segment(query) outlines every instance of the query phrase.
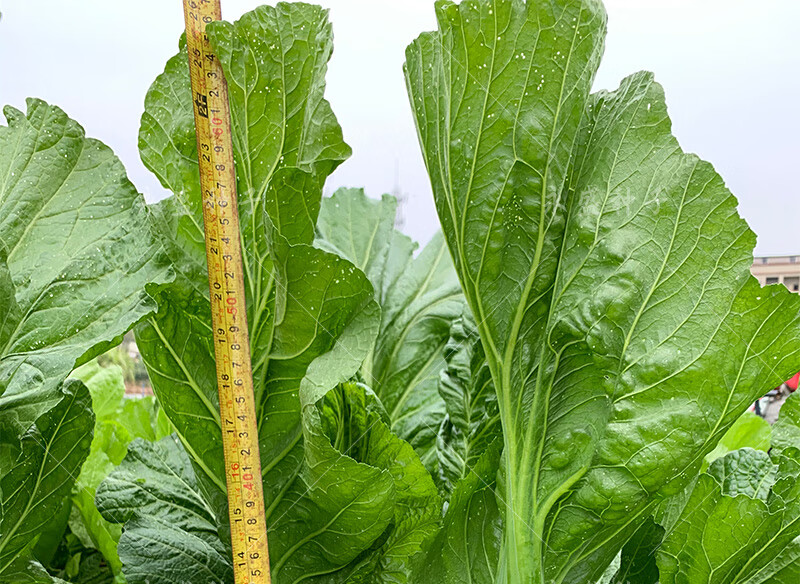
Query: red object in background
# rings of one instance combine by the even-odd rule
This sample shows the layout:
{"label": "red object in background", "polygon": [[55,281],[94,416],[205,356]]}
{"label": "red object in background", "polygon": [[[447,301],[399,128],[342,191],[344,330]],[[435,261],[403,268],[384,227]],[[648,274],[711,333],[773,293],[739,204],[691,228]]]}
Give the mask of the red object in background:
{"label": "red object in background", "polygon": [[800,372],[799,372],[793,376],[793,377],[786,381],[786,384],[789,389],[794,392],[798,389],[798,384],[800,381]]}

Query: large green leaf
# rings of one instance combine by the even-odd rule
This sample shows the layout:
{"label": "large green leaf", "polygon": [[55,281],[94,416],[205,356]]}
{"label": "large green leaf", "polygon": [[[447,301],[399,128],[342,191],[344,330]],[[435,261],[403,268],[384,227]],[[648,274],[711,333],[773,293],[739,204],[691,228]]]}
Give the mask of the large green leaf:
{"label": "large green leaf", "polygon": [[96,488],[124,459],[130,442],[137,438],[156,441],[170,434],[168,427],[158,418],[162,415],[152,397],[124,400],[125,386],[122,369],[116,365],[102,366],[95,360],[77,369],[71,376],[84,382],[90,392],[96,421],[89,455],[80,470],[72,496],[72,515],[69,521],[70,531],[77,536],[86,548],[99,550],[113,573],[120,576],[122,566],[116,550],[121,534],[121,527],[104,519],[95,505]]}
{"label": "large green leaf", "polygon": [[128,180],[121,164],[106,145],[85,137],[83,129],[60,109],[31,98],[26,115],[11,107],[4,109],[9,125],[0,128],[0,242],[6,267],[0,268],[3,291],[9,299],[0,310],[4,320],[0,333],[0,437],[5,439],[25,431],[37,417],[61,400],[58,386],[72,369],[105,348],[156,307],[144,289],[148,284],[166,282],[171,276],[159,244],[151,232],[150,219],[142,197]]}
{"label": "large green leaf", "polygon": [[0,582],[49,582],[53,581],[32,557],[31,551],[42,531],[59,511],[70,494],[81,466],[89,453],[94,422],[89,391],[80,381],[70,380],[60,387],[61,400],[52,408],[40,416],[21,439],[19,455],[13,467],[0,481]]}
{"label": "large green leaf", "polygon": [[795,540],[800,536],[800,491],[797,480],[800,469],[800,450],[793,448],[773,460],[764,452],[746,448],[731,453],[713,462],[708,473],[701,474],[678,520],[667,526],[667,534],[658,552],[658,563],[661,583],[689,582],[701,584],[753,584],[791,582],[800,572],[796,564],[800,558]]}
{"label": "large green leaf", "polygon": [[[410,520],[393,515],[402,509],[403,490],[395,486],[394,469],[414,469],[414,455],[386,429],[379,440],[381,448],[394,448],[398,461],[357,459],[335,448],[321,426],[318,405],[331,390],[354,376],[373,346],[381,318],[369,279],[352,263],[328,251],[312,247],[324,180],[350,152],[323,94],[324,76],[332,45],[327,12],[311,5],[262,6],[233,24],[215,22],[207,31],[224,69],[230,91],[254,380],[271,563],[275,581],[324,580],[345,568],[352,575],[367,553],[392,573],[399,572],[419,548],[435,520],[410,507],[425,526],[405,532]],[[159,313],[137,328],[137,340],[157,395],[194,466],[197,483],[225,540],[225,478],[202,235],[188,68],[184,53],[172,58],[147,95],[140,137],[142,159],[176,195],[159,204],[155,219],[178,276],[158,297]],[[151,570],[123,536],[119,547],[126,576],[145,580]]]}
{"label": "large green leaf", "polygon": [[173,584],[177,582],[205,582],[217,584],[233,582],[229,549],[220,540],[216,530],[217,519],[197,484],[191,464],[179,443],[171,436],[154,443],[139,439],[133,442],[123,463],[98,487],[96,500],[98,508],[108,522],[126,524],[120,540],[119,551],[128,583]]}
{"label": "large green leaf", "polygon": [[362,366],[361,374],[365,382],[372,387],[388,411],[393,432],[413,445],[430,469],[436,465],[435,437],[444,412],[444,404],[437,391],[438,379],[444,365],[444,348],[448,341],[451,322],[460,315],[464,301],[442,234],[437,234],[415,259],[412,255],[418,245],[394,228],[396,200],[387,194],[380,200],[369,199],[362,189],[340,189],[329,198],[323,199],[317,226],[317,245],[351,261],[369,277],[382,311],[381,328],[375,348]]}
{"label": "large green leaf", "polygon": [[504,435],[505,579],[523,583],[595,581],[660,498],[682,490],[722,435],[752,401],[795,371],[800,361],[800,298],[776,287],[761,289],[749,273],[755,237],[736,212],[736,201],[710,165],[682,151],[672,134],[661,87],[645,72],[626,79],[616,92],[588,95],[603,47],[606,16],[598,0],[466,0],[437,2],[438,32],[424,34],[407,50],[406,79],[439,216],[468,302],[478,324],[498,397]]}

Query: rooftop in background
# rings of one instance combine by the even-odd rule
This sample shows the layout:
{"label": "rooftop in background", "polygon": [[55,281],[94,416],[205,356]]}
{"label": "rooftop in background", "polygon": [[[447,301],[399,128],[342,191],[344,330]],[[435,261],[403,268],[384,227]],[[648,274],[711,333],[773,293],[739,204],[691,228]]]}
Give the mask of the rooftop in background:
{"label": "rooftop in background", "polygon": [[800,253],[797,255],[775,256],[769,256],[755,257],[751,272],[759,281],[762,286],[772,284],[782,283],[791,291],[800,293]]}

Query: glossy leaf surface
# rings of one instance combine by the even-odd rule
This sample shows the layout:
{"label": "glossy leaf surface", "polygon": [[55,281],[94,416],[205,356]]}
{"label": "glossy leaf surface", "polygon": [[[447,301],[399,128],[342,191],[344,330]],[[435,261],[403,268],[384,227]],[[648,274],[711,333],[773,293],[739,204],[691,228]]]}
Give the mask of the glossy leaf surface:
{"label": "glossy leaf surface", "polygon": [[0,334],[0,438],[26,431],[37,418],[61,399],[58,386],[76,365],[84,362],[115,341],[156,306],[146,291],[146,286],[167,281],[172,277],[158,242],[151,232],[149,215],[143,199],[128,180],[120,162],[106,145],[85,136],[83,128],[58,108],[30,98],[26,114],[10,107],[4,108],[9,125],[0,128],[0,224],[4,288],[13,285],[13,299],[2,305],[3,323]]}
{"label": "glossy leaf surface", "polygon": [[736,212],[736,201],[710,165],[681,150],[672,134],[661,87],[646,72],[626,78],[616,92],[589,94],[603,48],[606,16],[599,0],[437,2],[438,32],[422,34],[407,50],[406,79],[439,216],[468,302],[478,325],[497,394],[503,426],[506,512],[504,553],[506,582],[549,583],[597,580],[625,542],[660,499],[685,487],[705,456],[752,401],[793,373],[799,360],[800,298],[778,289],[761,289],[749,273],[755,237]]}
{"label": "glossy leaf surface", "polygon": [[715,461],[707,473],[700,476],[678,521],[667,528],[667,535],[658,551],[658,563],[661,584],[684,582],[708,584],[769,583],[779,584],[792,581],[800,572],[797,567],[798,549],[795,540],[800,534],[800,489],[796,480],[800,474],[800,450],[792,448],[771,460],[766,453],[750,449],[741,449]]}
{"label": "glossy leaf surface", "polygon": [[[210,40],[223,65],[230,91],[249,323],[271,562],[275,581],[322,580],[353,571],[368,553],[390,574],[403,573],[403,566],[421,545],[421,526],[406,533],[409,519],[392,514],[394,504],[402,505],[406,492],[395,484],[394,470],[413,468],[415,455],[387,430],[370,452],[392,447],[399,460],[358,458],[337,449],[321,427],[318,409],[328,392],[355,376],[372,347],[380,324],[380,311],[369,280],[353,263],[333,253],[312,247],[324,180],[350,152],[323,94],[325,73],[332,46],[327,11],[305,4],[282,4],[260,7],[233,24],[216,22],[208,28]],[[160,204],[156,218],[178,278],[158,296],[159,315],[137,328],[137,339],[161,405],[175,427],[196,474],[196,480],[226,542],[225,480],[207,288],[188,72],[184,53],[172,58],[147,95],[140,137],[142,159],[176,195]],[[120,557],[136,558],[124,538],[120,544]]]}

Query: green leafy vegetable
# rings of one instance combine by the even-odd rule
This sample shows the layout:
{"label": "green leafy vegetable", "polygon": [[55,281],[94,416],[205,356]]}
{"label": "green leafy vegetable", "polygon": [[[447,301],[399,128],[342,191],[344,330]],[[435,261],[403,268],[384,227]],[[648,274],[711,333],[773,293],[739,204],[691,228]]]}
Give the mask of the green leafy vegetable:
{"label": "green leafy vegetable", "polygon": [[[800,358],[800,299],[777,287],[761,289],[748,273],[755,238],[736,212],[736,202],[712,167],[681,150],[672,134],[662,89],[647,72],[631,76],[614,92],[589,93],[603,48],[606,16],[599,0],[439,0],[437,32],[423,34],[407,51],[406,80],[443,230],[416,256],[416,244],[393,228],[396,202],[348,188],[322,200],[323,182],[351,152],[323,92],[333,38],[325,10],[302,3],[257,8],[235,23],[211,23],[207,34],[225,72],[230,91],[255,390],[273,581],[328,584],[637,582],[731,584],[792,583],[800,579],[800,436],[796,400],[789,400],[772,434],[761,419],[742,413],[755,398],[796,371]],[[0,561],[1,581],[154,584],[195,581],[232,582],[221,436],[189,76],[184,43],[148,92],[140,133],[141,159],[175,195],[148,209],[113,155],[58,109],[32,100],[26,114],[7,108],[8,127],[0,128]],[[163,413],[151,400],[124,402],[119,368],[85,365],[67,382],[68,373],[100,353],[133,325]]]}
{"label": "green leafy vegetable", "polygon": [[62,399],[52,408],[38,417],[35,423],[24,435],[19,444],[19,453],[11,469],[0,481],[0,579],[4,582],[54,582],[32,555],[32,549],[42,531],[62,507],[75,482],[75,478],[90,449],[94,420],[89,392],[80,381],[70,380],[61,387]]}
{"label": "green leafy vegetable", "polygon": [[437,445],[441,478],[449,491],[462,479],[467,477],[491,444],[501,438],[502,433],[496,395],[474,320],[467,310],[452,324],[451,337],[445,349],[447,365],[441,376],[439,390],[447,406],[447,417],[442,424]]}
{"label": "green leafy vegetable", "polygon": [[115,575],[120,576],[122,566],[117,553],[117,547],[121,533],[120,526],[108,522],[102,517],[95,504],[96,489],[115,467],[121,463],[127,453],[129,443],[138,438],[154,441],[169,435],[171,428],[152,397],[139,399],[124,400],[125,388],[122,369],[115,364],[104,368],[95,360],[79,368],[72,375],[85,383],[90,392],[96,420],[90,453],[80,471],[72,497],[72,516],[69,522],[71,532],[77,536],[86,548],[99,550]]}
{"label": "green leafy vegetable", "polygon": [[[433,482],[410,447],[391,434],[382,418],[369,417],[345,399],[330,425],[328,393],[354,377],[372,348],[381,323],[379,307],[370,280],[351,261],[313,246],[323,181],[350,152],[323,94],[325,67],[331,51],[331,33],[326,11],[314,6],[282,4],[258,8],[234,24],[213,23],[207,32],[225,70],[230,91],[256,401],[273,579],[285,582],[369,577],[374,582],[404,582],[410,561],[439,522],[440,505]],[[205,521],[215,525],[227,547],[225,480],[207,288],[189,79],[185,53],[172,58],[147,95],[140,137],[142,159],[176,196],[159,203],[153,215],[177,276],[174,283],[158,291],[158,313],[137,328],[137,339],[155,391],[193,466],[193,489],[209,509]],[[126,525],[118,548],[125,575],[131,584],[176,576],[156,567],[174,556],[165,548],[171,539],[193,541],[194,534],[165,536],[149,558],[135,548],[151,527],[132,516],[102,511],[107,518]],[[125,492],[103,485],[103,509],[114,509]],[[199,546],[182,569],[215,564],[216,558],[203,558]],[[346,428],[362,428],[367,449],[356,440],[340,442]],[[177,494],[164,493],[164,505]],[[176,522],[175,530],[189,529]]]}
{"label": "green leafy vegetable", "polygon": [[39,100],[30,99],[27,114],[6,106],[7,127],[0,127],[0,246],[3,266],[0,273],[5,300],[2,307],[3,323],[0,335],[0,436],[4,440],[22,434],[41,415],[62,399],[58,387],[73,368],[100,353],[155,307],[145,289],[149,284],[166,282],[172,276],[149,225],[150,219],[142,197],[129,182],[120,162],[104,144],[85,137],[83,129],[62,111]]}
{"label": "green leafy vegetable", "polygon": [[[715,449],[706,456],[706,462],[710,463],[732,451],[747,447],[765,451],[769,451],[771,444],[772,426],[762,418],[751,412],[745,412],[741,417],[737,419],[720,440]],[[794,443],[800,445],[800,439]]]}
{"label": "green leafy vegetable", "polygon": [[[156,306],[145,288],[167,282],[173,275],[150,228],[150,218],[141,196],[128,181],[120,163],[105,145],[85,137],[83,129],[60,109],[31,98],[26,115],[10,106],[5,109],[8,126],[0,127],[0,287],[0,465],[2,472],[2,503],[0,513],[0,580],[11,582],[58,582],[34,558],[50,564],[68,521],[71,507],[70,492],[74,487],[79,498],[86,494],[76,479],[91,447],[94,422],[89,392],[81,382],[64,380],[77,364],[85,362],[111,344]],[[104,409],[100,399],[94,406]]]}
{"label": "green leafy vegetable", "polygon": [[800,298],[776,287],[761,289],[749,273],[755,237],[735,211],[736,201],[710,165],[682,152],[671,132],[661,87],[645,72],[627,78],[616,92],[589,93],[603,48],[606,16],[599,0],[437,2],[438,32],[422,34],[408,49],[405,69],[409,93],[440,219],[466,298],[476,319],[497,394],[504,439],[501,498],[505,503],[502,563],[505,581],[527,583],[595,582],[660,499],[682,490],[697,472],[705,456],[752,401],[790,375],[800,362]]}
{"label": "green leafy vegetable", "polygon": [[792,448],[771,460],[769,454],[746,448],[735,451],[713,462],[708,473],[702,474],[693,488],[683,511],[675,525],[668,525],[665,539],[658,551],[658,563],[661,583],[692,582],[714,584],[731,583],[779,583],[795,581],[800,574],[800,551],[794,540],[800,536],[800,490],[796,479],[800,476],[800,450]]}
{"label": "green leafy vegetable", "polygon": [[317,226],[317,245],[349,260],[369,277],[381,308],[381,327],[375,347],[362,365],[361,374],[365,382],[372,387],[389,413],[392,429],[397,435],[411,443],[431,470],[436,464],[435,440],[444,410],[444,404],[437,390],[439,376],[445,365],[444,350],[449,337],[450,323],[461,314],[464,299],[443,238],[438,233],[416,258],[411,256],[418,245],[394,228],[396,201],[386,194],[381,200],[369,200],[361,189],[340,189],[329,198],[323,199]]}

